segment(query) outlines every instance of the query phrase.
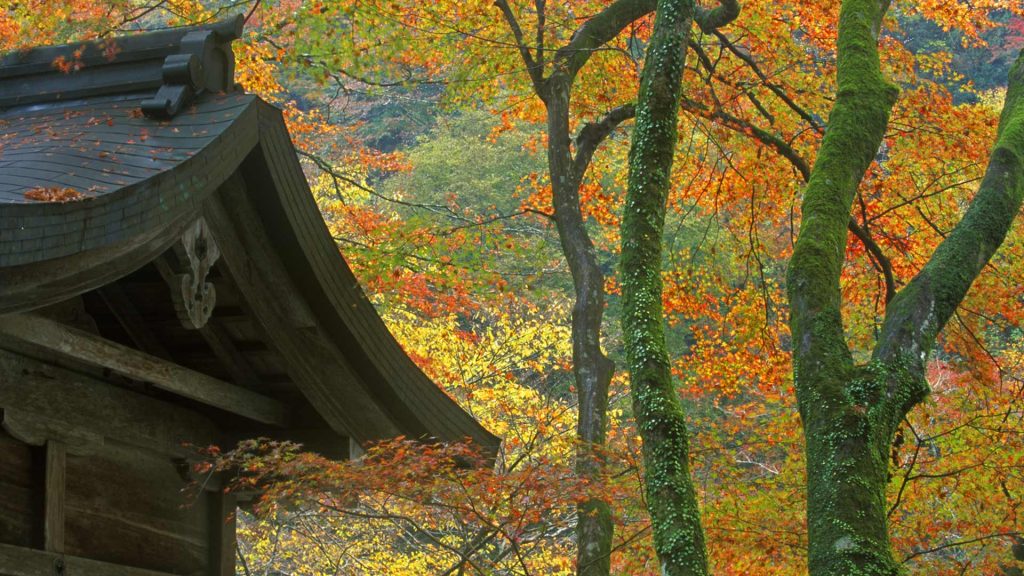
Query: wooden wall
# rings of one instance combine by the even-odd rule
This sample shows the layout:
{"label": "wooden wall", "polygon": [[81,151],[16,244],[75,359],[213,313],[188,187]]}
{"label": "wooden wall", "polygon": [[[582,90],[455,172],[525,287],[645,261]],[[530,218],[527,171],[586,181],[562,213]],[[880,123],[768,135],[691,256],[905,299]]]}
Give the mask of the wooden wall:
{"label": "wooden wall", "polygon": [[[172,574],[193,576],[234,573],[214,564],[224,561],[222,521],[213,522],[214,508],[222,506],[221,497],[204,494],[189,499],[184,493],[190,451],[180,444],[186,440],[200,446],[217,441],[219,433],[209,419],[183,405],[134,391],[81,371],[59,367],[21,353],[0,349],[0,409],[3,425],[0,429],[0,575],[54,574],[52,564],[62,553],[70,559],[81,558]],[[87,563],[81,574],[93,569],[104,575],[104,565]],[[54,487],[53,471],[62,470],[64,480]],[[36,563],[51,567],[44,572],[34,571]],[[109,570],[108,574],[136,574]]]}
{"label": "wooden wall", "polygon": [[42,544],[43,478],[38,451],[12,437],[0,428],[0,543],[29,547],[38,547]]}
{"label": "wooden wall", "polygon": [[179,574],[203,574],[209,550],[206,518],[208,502],[202,493],[195,499],[182,494],[186,484],[169,458],[130,447],[107,445],[92,455],[68,455],[67,462],[65,553],[77,556]]}

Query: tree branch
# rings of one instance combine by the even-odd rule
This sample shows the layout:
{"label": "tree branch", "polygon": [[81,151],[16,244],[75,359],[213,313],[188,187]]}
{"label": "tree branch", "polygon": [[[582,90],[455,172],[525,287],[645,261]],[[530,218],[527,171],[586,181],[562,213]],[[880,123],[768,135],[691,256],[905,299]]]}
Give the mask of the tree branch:
{"label": "tree branch", "polygon": [[776,83],[771,82],[751,55],[737,46],[723,33],[714,30],[713,34],[717,37],[724,47],[736,56],[750,68],[766,87],[770,90],[794,112],[807,122],[816,132],[823,133],[824,129],[816,118],[793,100],[791,96]]}
{"label": "tree branch", "polygon": [[899,90],[882,76],[878,50],[878,36],[888,4],[870,0],[845,0],[841,6],[838,42],[837,96],[821,146],[804,195],[801,226],[789,267],[787,281],[796,369],[808,372],[797,383],[836,384],[835,376],[853,364],[843,331],[839,280],[843,266],[851,208],[858,187],[880,146]]}
{"label": "tree branch", "polygon": [[632,22],[654,11],[657,4],[657,0],[617,0],[600,12],[587,20],[580,28],[575,31],[567,45],[557,50],[554,57],[556,68],[560,67],[568,77],[574,78],[596,50],[613,39]]}
{"label": "tree branch", "polygon": [[[780,137],[753,124],[730,114],[719,108],[712,110],[705,105],[684,97],[681,103],[684,109],[712,120],[717,120],[727,127],[745,134],[773,148],[793,166],[801,175],[805,183],[810,180],[811,168],[807,161],[788,143]],[[855,218],[851,214],[847,224],[848,230],[858,238],[872,257],[876,268],[883,276],[886,288],[885,301],[888,304],[896,294],[896,287],[891,262],[880,247],[866,230],[858,224]]]}
{"label": "tree branch", "polygon": [[574,176],[578,181],[582,179],[595,151],[609,134],[613,131],[623,122],[635,117],[635,106],[631,102],[610,110],[600,121],[584,124],[575,140],[576,152],[573,162],[574,170]]}
{"label": "tree branch", "polygon": [[995,538],[1012,538],[1020,536],[1021,532],[1000,532],[967,539],[954,541],[932,548],[911,553],[903,558],[902,563],[904,564],[917,557],[933,553],[950,548],[959,547],[984,541]]}
{"label": "tree branch", "polygon": [[[809,164],[790,143],[773,133],[761,128],[754,124],[724,111],[718,99],[714,98],[715,105],[713,109],[699,102],[684,97],[681,104],[685,109],[709,119],[719,121],[726,127],[749,136],[774,149],[783,157],[800,173],[805,184],[809,182],[811,174],[811,168]],[[889,303],[895,295],[896,289],[891,263],[880,247],[873,239],[865,227],[861,227],[852,215],[848,219],[847,227],[861,242],[870,255],[873,265],[883,276],[885,284],[885,303]],[[690,45],[698,56],[701,64],[708,73],[707,82],[713,93],[712,77],[716,76],[714,69],[714,65],[698,44],[691,41]],[[750,64],[763,80],[767,80],[751,59]],[[766,111],[762,111],[763,115],[770,118]],[[725,83],[729,80],[719,78]]]}
{"label": "tree branch", "polygon": [[702,31],[709,34],[730,23],[736,19],[740,13],[741,6],[738,0],[719,0],[719,5],[712,9],[697,7],[694,18],[695,21]]}
{"label": "tree branch", "polygon": [[536,45],[536,62],[538,67],[542,72],[545,61],[545,37],[546,15],[546,0],[535,0],[535,7],[537,14]]}
{"label": "tree branch", "polygon": [[880,338],[873,355],[877,360],[890,361],[906,357],[918,375],[922,375],[927,354],[935,339],[962,301],[971,285],[1002,243],[1024,199],[1024,52],[1018,58],[1010,73],[1008,90],[997,133],[997,137],[984,178],[975,197],[961,220],[942,242],[922,269],[896,297],[888,309]]}
{"label": "tree branch", "polygon": [[[519,52],[523,60],[527,71],[533,83],[536,92],[543,97],[544,92],[542,89],[544,79],[542,66],[535,61],[529,49],[524,42],[522,29],[514,15],[507,0],[495,0],[494,5],[500,9],[513,35]],[[543,49],[538,45],[538,50]],[[542,33],[538,31],[538,36]]]}
{"label": "tree branch", "polygon": [[887,306],[895,296],[896,292],[895,281],[892,269],[891,261],[887,258],[881,248],[874,240],[866,228],[859,225],[854,217],[851,215],[848,222],[848,230],[858,238],[872,257],[878,271],[882,273],[885,284],[885,302]]}

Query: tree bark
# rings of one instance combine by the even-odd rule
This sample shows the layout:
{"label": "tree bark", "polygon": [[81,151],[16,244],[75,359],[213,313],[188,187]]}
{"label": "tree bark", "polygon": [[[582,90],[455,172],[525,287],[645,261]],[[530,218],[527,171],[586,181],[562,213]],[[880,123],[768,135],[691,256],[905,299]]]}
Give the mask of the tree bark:
{"label": "tree bark", "polygon": [[[896,574],[898,569],[889,546],[884,502],[887,467],[884,453],[893,434],[887,418],[868,416],[869,391],[875,390],[877,381],[868,377],[861,383],[844,337],[839,282],[845,251],[849,214],[858,185],[880,146],[897,92],[881,75],[877,43],[887,4],[876,0],[843,0],[840,11],[838,46],[838,92],[827,130],[805,192],[800,230],[789,268],[787,285],[791,310],[790,322],[794,345],[794,372],[798,403],[806,437],[808,493],[809,567],[812,574]],[[855,380],[865,389],[860,399],[853,385]]]}
{"label": "tree bark", "polygon": [[635,417],[643,443],[647,503],[662,574],[675,576],[706,575],[708,568],[699,508],[690,476],[688,438],[685,415],[672,378],[666,345],[662,299],[662,238],[676,139],[682,75],[694,12],[694,0],[660,0],[643,69],[633,137],[630,150],[628,190],[621,228],[622,245],[623,325]]}
{"label": "tree bark", "polygon": [[[602,467],[600,449],[606,442],[608,392],[615,365],[602,351],[600,341],[605,302],[603,273],[598,262],[593,244],[586,229],[579,198],[579,189],[586,166],[576,171],[570,146],[569,107],[572,79],[556,72],[546,82],[546,90],[549,176],[552,186],[554,217],[562,248],[573,280],[574,292],[571,332],[573,348],[573,371],[578,400],[577,440],[578,444],[576,467],[578,475],[585,478],[598,478]],[[577,515],[577,574],[581,576],[605,576],[609,575],[613,526],[610,508],[603,500],[595,499],[580,504]]]}
{"label": "tree bark", "polygon": [[886,496],[889,451],[895,431],[908,412],[926,397],[925,364],[937,336],[1005,236],[1024,196],[1024,66],[1019,58],[1012,72],[998,137],[984,181],[961,222],[939,247],[919,274],[889,302],[883,327],[869,363],[855,366],[842,329],[840,283],[850,211],[856,190],[882,141],[897,90],[880,75],[877,41],[888,2],[876,0],[844,0],[840,12],[838,48],[838,92],[823,142],[805,192],[801,225],[787,277],[794,351],[794,379],[806,440],[808,491],[809,569],[811,576],[839,574],[897,576],[902,570],[893,555],[888,534]]}
{"label": "tree bark", "polygon": [[[578,73],[596,49],[611,40],[632,22],[654,10],[655,0],[617,0],[584,23],[567,44],[556,51],[552,59],[550,75],[545,78],[543,69],[522,45],[522,33],[515,34],[536,92],[547,107],[548,167],[552,190],[554,217],[561,245],[573,280],[574,300],[572,315],[573,371],[578,403],[576,471],[582,478],[599,479],[604,464],[601,450],[606,442],[608,393],[615,366],[601,348],[601,329],[605,305],[604,274],[600,267],[580,206],[579,189],[593,154],[602,141],[617,125],[633,116],[632,106],[617,107],[604,120],[581,129],[574,158],[569,122],[572,87]],[[577,512],[577,576],[609,576],[611,569],[611,556],[614,528],[610,506],[599,498],[580,503]],[[518,28],[511,11],[499,4],[513,31]]]}
{"label": "tree bark", "polygon": [[[584,125],[575,141],[575,156],[569,126],[572,87],[579,73],[596,50],[616,37],[631,23],[653,11],[657,0],[615,0],[584,22],[567,44],[554,51],[548,63],[544,55],[552,52],[543,47],[543,31],[538,29],[536,46],[532,49],[524,43],[526,37],[507,0],[495,0],[508,24],[536,94],[547,105],[548,167],[552,189],[554,217],[562,248],[573,279],[575,297],[572,315],[573,369],[578,399],[577,456],[577,473],[584,478],[599,478],[603,465],[601,450],[606,440],[608,393],[615,365],[602,351],[600,341],[605,302],[604,277],[586,227],[580,204],[579,189],[593,154],[603,141],[618,125],[634,116],[634,107],[628,104],[612,109],[600,121]],[[577,575],[582,576],[608,576],[610,572],[613,526],[610,508],[604,501],[596,499],[579,505],[577,517]],[[739,0],[723,0],[713,9],[697,8],[688,0],[687,28],[695,16],[703,29],[711,30],[731,22],[739,13]],[[542,12],[543,3],[538,3],[538,11]]]}

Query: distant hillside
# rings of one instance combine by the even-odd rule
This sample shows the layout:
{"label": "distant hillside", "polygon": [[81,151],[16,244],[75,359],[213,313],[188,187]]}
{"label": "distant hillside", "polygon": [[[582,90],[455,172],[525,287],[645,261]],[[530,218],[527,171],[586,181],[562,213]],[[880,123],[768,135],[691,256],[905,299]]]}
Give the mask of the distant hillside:
{"label": "distant hillside", "polygon": [[[956,31],[945,31],[933,23],[919,16],[900,16],[901,39],[907,47],[917,53],[924,53],[946,51],[953,55],[953,70],[973,83],[975,89],[982,91],[1005,87],[1010,66],[1017,54],[1024,46],[1024,19],[1005,12],[993,18],[1004,24],[984,33],[983,38],[988,46],[964,48],[964,35]],[[962,83],[951,83],[949,87],[959,101],[970,101],[976,97],[968,91],[964,91]]]}

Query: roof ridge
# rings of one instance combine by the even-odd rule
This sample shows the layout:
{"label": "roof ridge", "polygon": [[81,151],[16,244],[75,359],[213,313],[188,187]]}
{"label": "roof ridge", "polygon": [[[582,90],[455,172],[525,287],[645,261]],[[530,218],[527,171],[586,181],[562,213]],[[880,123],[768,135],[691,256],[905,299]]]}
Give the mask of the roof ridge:
{"label": "roof ridge", "polygon": [[92,41],[36,48],[0,55],[0,109],[102,96],[133,93],[152,94],[152,98],[143,103],[143,112],[152,117],[172,117],[202,92],[228,92],[237,89],[234,80],[234,58],[230,43],[241,36],[245,18],[237,16],[197,26],[167,29]]}

